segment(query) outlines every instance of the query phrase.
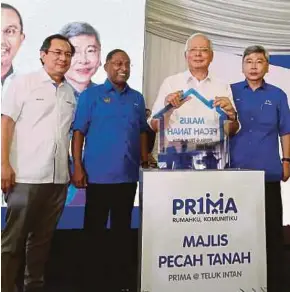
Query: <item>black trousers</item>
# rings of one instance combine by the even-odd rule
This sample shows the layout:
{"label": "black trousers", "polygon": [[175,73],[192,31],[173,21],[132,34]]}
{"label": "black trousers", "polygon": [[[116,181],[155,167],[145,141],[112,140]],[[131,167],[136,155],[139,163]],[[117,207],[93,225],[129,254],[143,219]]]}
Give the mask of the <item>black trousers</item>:
{"label": "black trousers", "polygon": [[284,266],[283,247],[283,239],[282,216],[282,206],[281,191],[280,182],[265,182],[265,203],[266,225],[266,236],[267,258],[267,292],[276,292],[283,291],[283,270]]}
{"label": "black trousers", "polygon": [[[130,232],[131,224],[131,217],[134,201],[136,191],[137,183],[123,183],[119,184],[88,184],[86,191],[86,200],[84,220],[84,230],[88,248],[86,252],[86,257],[85,280],[84,284],[87,289],[82,291],[97,291],[97,289],[102,287],[103,291],[118,291],[119,289],[128,287],[130,280],[130,269],[132,258],[132,253]],[[110,215],[110,232],[106,231],[108,215]]]}

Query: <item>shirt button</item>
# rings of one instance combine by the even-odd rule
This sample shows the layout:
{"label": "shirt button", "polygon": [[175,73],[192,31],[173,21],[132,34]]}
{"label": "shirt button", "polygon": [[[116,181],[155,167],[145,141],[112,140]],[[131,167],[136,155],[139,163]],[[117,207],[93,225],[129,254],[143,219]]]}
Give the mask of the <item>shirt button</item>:
{"label": "shirt button", "polygon": [[251,121],[255,120],[253,119],[255,118],[251,117]]}
{"label": "shirt button", "polygon": [[252,130],[250,128],[249,132],[252,133]]}

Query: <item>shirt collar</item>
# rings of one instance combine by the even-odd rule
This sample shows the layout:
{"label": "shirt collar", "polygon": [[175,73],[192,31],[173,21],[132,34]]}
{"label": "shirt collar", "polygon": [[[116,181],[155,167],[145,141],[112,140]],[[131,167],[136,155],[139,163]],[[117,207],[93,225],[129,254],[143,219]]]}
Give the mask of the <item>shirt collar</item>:
{"label": "shirt collar", "polygon": [[71,87],[73,90],[75,96],[79,96],[82,92],[90,87],[95,86],[93,85],[97,85],[97,84],[91,81],[90,81],[87,87],[81,92],[77,91],[70,83],[68,83]]}
{"label": "shirt collar", "polygon": [[[45,82],[50,82],[55,85],[56,85],[55,81],[51,79],[51,78],[44,68],[43,67],[39,70],[40,76],[40,81]],[[66,80],[65,78],[65,76],[62,81],[58,86],[60,86],[68,82]]]}
{"label": "shirt collar", "polygon": [[11,65],[7,73],[5,73],[7,74],[2,77],[4,78],[1,78],[1,84],[3,85],[7,77],[13,74],[14,70],[13,71],[13,66]]}
{"label": "shirt collar", "polygon": [[[267,85],[267,84],[263,78],[262,85],[257,89],[266,89]],[[249,84],[247,80],[245,79],[242,84],[243,86],[243,88],[249,88]]]}
{"label": "shirt collar", "polygon": [[120,93],[124,93],[125,92],[130,88],[128,84],[126,82],[126,85],[122,91],[121,92],[117,91],[109,79],[107,78],[104,84],[104,86],[107,91],[108,92],[112,91],[116,91]]}
{"label": "shirt collar", "polygon": [[187,83],[188,83],[193,80],[196,82],[203,82],[207,80],[211,80],[212,78],[211,74],[210,73],[209,71],[208,74],[205,79],[198,81],[200,80],[196,80],[198,79],[192,75],[189,69],[185,71],[184,74],[185,79]]}

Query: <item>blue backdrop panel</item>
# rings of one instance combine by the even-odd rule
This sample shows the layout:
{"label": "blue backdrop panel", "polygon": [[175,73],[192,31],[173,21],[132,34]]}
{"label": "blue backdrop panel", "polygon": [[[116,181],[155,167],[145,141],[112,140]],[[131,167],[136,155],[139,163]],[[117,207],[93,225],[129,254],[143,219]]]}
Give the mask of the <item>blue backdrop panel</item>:
{"label": "blue backdrop panel", "polygon": [[270,58],[270,64],[272,65],[281,66],[279,67],[289,68],[290,70],[290,55],[271,55]]}

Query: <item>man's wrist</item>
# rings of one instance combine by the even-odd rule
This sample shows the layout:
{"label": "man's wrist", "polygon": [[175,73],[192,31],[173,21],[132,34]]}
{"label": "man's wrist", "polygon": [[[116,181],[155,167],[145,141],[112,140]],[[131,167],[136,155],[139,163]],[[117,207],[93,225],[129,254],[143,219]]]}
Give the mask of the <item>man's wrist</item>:
{"label": "man's wrist", "polygon": [[80,160],[74,160],[73,162],[74,166],[82,166],[82,161]]}
{"label": "man's wrist", "polygon": [[170,108],[166,113],[164,113],[163,117],[168,119],[169,118],[170,118],[173,113],[173,111],[176,109],[174,107]]}
{"label": "man's wrist", "polygon": [[6,167],[10,166],[10,164],[9,160],[7,161],[5,160],[4,162],[2,159],[1,164],[2,167]]}
{"label": "man's wrist", "polygon": [[229,115],[228,114],[228,119],[231,121],[237,121],[238,120],[237,113],[238,112],[235,112],[233,113]]}
{"label": "man's wrist", "polygon": [[147,161],[142,161],[141,164],[142,168],[148,168],[149,166],[149,162]]}

